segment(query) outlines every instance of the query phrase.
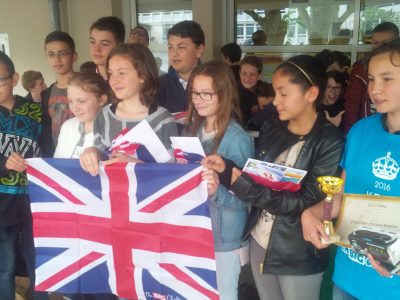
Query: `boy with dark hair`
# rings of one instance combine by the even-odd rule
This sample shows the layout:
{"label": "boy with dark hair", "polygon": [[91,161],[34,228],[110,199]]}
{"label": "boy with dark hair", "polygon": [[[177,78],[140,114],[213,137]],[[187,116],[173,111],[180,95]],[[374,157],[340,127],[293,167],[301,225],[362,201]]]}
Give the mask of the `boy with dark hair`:
{"label": "boy with dark hair", "polygon": [[13,95],[13,89],[17,84],[19,76],[15,71],[14,64],[5,53],[0,51],[0,145],[0,200],[0,291],[1,299],[15,299],[15,284],[14,280],[16,263],[16,243],[19,233],[23,230],[23,250],[30,281],[34,284],[34,272],[33,241],[29,202],[27,195],[26,176],[26,163],[25,158],[38,157],[41,152],[41,146],[47,142],[44,138],[42,110],[40,104],[31,102],[24,98]]}
{"label": "boy with dark hair", "polygon": [[[343,122],[342,122],[345,133],[347,133],[355,122],[363,118],[371,115],[375,112],[375,108],[369,97],[367,92],[368,80],[367,72],[364,58],[354,63],[349,76],[349,83],[345,95]],[[372,49],[373,50],[389,42],[399,38],[399,30],[397,26],[390,22],[383,22],[373,29],[371,45]]]}
{"label": "boy with dark hair", "polygon": [[220,49],[220,50],[224,60],[231,68],[235,76],[235,78],[238,82],[240,79],[239,71],[240,67],[239,66],[242,54],[242,51],[239,45],[235,43],[229,43],[225,45]]}
{"label": "boy with dark hair", "polygon": [[31,101],[37,102],[41,102],[41,94],[47,87],[44,80],[42,73],[38,71],[30,70],[25,72],[22,76],[21,81],[23,88],[29,93],[24,97],[27,99]]}
{"label": "boy with dark hair", "polygon": [[106,61],[110,52],[119,44],[123,43],[125,39],[125,26],[123,22],[118,18],[114,16],[107,16],[101,18],[94,22],[90,28],[90,46],[89,50],[92,61],[97,65],[97,72],[107,81]]}
{"label": "boy with dark hair", "polygon": [[133,28],[132,29],[129,36],[129,43],[137,43],[141,44],[146,47],[150,46],[149,45],[149,35],[146,29],[142,26],[137,26]]}
{"label": "boy with dark hair", "polygon": [[193,21],[181,21],[168,30],[168,51],[169,61],[171,65],[168,71],[168,73],[160,76],[160,88],[156,98],[159,104],[168,110],[172,113],[186,111],[187,109],[187,103],[186,86],[193,69],[198,65],[205,46],[205,35],[200,25]]}
{"label": "boy with dark hair", "polygon": [[67,87],[69,80],[73,73],[73,65],[77,58],[77,54],[75,51],[75,43],[71,36],[68,33],[60,31],[54,31],[47,35],[45,39],[45,50],[48,63],[56,74],[57,81],[44,91],[42,97],[42,103],[45,119],[45,121],[51,123],[52,145],[52,152],[45,154],[51,156],[54,152],[54,147],[57,143],[59,133],[62,125],[65,121],[73,116],[69,108],[67,93]]}
{"label": "boy with dark hair", "polygon": [[372,39],[371,44],[373,49],[375,49],[379,47],[383,44],[391,41],[395,39],[399,38],[399,28],[394,23],[390,22],[382,22],[373,29],[372,35]]}
{"label": "boy with dark hair", "polygon": [[242,54],[242,51],[239,45],[235,43],[229,43],[225,45],[220,49],[220,50],[223,56],[225,62],[226,62],[231,65],[240,63],[241,58]]}

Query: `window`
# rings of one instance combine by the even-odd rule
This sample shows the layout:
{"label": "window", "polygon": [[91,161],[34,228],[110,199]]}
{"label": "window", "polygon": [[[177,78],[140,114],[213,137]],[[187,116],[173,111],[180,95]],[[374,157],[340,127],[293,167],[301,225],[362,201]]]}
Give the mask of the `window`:
{"label": "window", "polygon": [[160,73],[167,72],[168,68],[167,37],[168,30],[175,24],[184,20],[192,20],[192,5],[191,1],[183,0],[162,0],[157,1],[137,0],[137,4],[138,24],[143,26],[148,30],[150,39],[149,47],[155,57],[160,69]]}
{"label": "window", "polygon": [[[275,46],[284,45],[307,45],[312,44],[316,45],[327,44],[350,44],[354,22],[354,1],[322,0],[314,0],[310,6],[310,1],[257,1],[235,0],[236,26],[242,25],[246,27],[246,37],[251,38],[253,33],[258,30],[263,30],[266,35],[267,40],[266,45],[271,45]],[[236,40],[239,44],[244,42],[241,37],[236,36]]]}
{"label": "window", "polygon": [[378,2],[370,0],[361,0],[360,19],[360,24],[358,38],[358,44],[370,44],[371,41],[372,31],[377,25],[385,21],[388,21],[394,23],[398,26],[400,26],[400,5],[399,1],[387,1],[383,0]]}

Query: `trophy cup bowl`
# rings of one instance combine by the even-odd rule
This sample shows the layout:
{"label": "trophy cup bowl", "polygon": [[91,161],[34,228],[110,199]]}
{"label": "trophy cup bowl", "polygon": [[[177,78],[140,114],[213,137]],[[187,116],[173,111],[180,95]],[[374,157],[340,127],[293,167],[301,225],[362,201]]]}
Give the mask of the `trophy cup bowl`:
{"label": "trophy cup bowl", "polygon": [[324,213],[323,222],[325,231],[329,237],[329,240],[321,239],[322,244],[328,244],[335,243],[340,241],[340,236],[335,234],[333,224],[331,219],[332,203],[332,198],[334,194],[340,191],[344,181],[340,178],[332,176],[323,176],[316,178],[319,183],[319,188],[327,195],[324,201]]}

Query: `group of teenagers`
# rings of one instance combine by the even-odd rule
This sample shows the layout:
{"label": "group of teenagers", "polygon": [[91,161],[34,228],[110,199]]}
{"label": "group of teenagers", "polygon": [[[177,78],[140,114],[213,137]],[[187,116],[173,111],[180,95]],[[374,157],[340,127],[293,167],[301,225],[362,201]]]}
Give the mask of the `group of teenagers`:
{"label": "group of teenagers", "polygon": [[[5,53],[0,52],[0,139],[1,143],[0,176],[0,298],[7,300],[15,298],[14,278],[16,257],[16,241],[22,233],[24,255],[30,280],[34,284],[34,252],[30,209],[26,186],[26,158],[42,156],[79,159],[83,169],[94,176],[98,175],[100,162],[105,165],[120,162],[142,162],[121,152],[104,155],[115,137],[125,128],[131,128],[146,119],[168,151],[172,153],[170,136],[198,136],[207,156],[203,159],[204,171],[201,178],[207,181],[208,200],[214,237],[217,283],[220,299],[237,299],[239,274],[241,270],[241,251],[248,243],[251,268],[260,299],[318,299],[323,275],[328,263],[328,248],[320,240],[327,237],[322,225],[324,193],[318,188],[317,177],[324,175],[339,175],[345,180],[344,189],[335,198],[332,217],[337,217],[343,193],[373,194],[400,196],[400,176],[392,178],[390,191],[380,189],[372,172],[372,162],[388,155],[398,164],[400,158],[400,41],[396,40],[377,47],[368,57],[368,92],[377,113],[356,123],[346,136],[316,108],[324,96],[327,83],[326,70],[315,56],[297,55],[281,63],[273,72],[272,83],[274,94],[273,103],[279,118],[266,119],[261,128],[256,148],[253,140],[243,128],[237,82],[231,68],[225,62],[215,60],[199,63],[205,43],[200,25],[192,21],[183,21],[173,26],[168,33],[169,72],[159,77],[154,57],[148,48],[138,43],[117,43],[113,33],[101,25],[100,19],[90,29],[91,50],[97,72],[64,72],[76,58],[67,33],[55,32],[46,37],[45,48],[49,62],[58,76],[57,82],[46,90],[50,95],[39,103],[12,94],[18,79],[13,62]],[[370,256],[366,259],[348,249],[340,248],[335,259],[334,299],[400,299],[400,277],[391,274]],[[304,170],[307,174],[298,191],[278,191],[256,183],[240,170],[249,157]],[[55,94],[62,92],[57,90],[66,90],[68,113],[56,114],[66,106],[50,103]],[[115,295],[69,295],[74,299],[116,299]],[[184,127],[178,125],[171,112],[187,111]],[[106,56],[99,50],[112,48]],[[56,115],[66,117],[60,122],[55,119]]]}

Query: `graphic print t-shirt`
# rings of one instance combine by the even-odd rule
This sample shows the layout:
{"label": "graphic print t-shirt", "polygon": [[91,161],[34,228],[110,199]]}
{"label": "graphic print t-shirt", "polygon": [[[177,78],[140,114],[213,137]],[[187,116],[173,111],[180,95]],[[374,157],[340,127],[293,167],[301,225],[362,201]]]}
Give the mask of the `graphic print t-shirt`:
{"label": "graphic print t-shirt", "polygon": [[[341,164],[346,173],[345,193],[363,194],[393,196],[400,196],[400,176],[399,172],[400,154],[400,135],[387,133],[382,126],[382,114],[376,114],[368,118],[363,119],[353,126],[348,135],[346,145]],[[391,278],[380,276],[372,267],[367,257],[344,247],[339,247],[335,261],[335,271],[333,279],[338,286],[357,298],[362,299],[400,299],[400,276],[395,275]]]}
{"label": "graphic print t-shirt", "polygon": [[51,118],[52,124],[52,135],[53,141],[56,146],[58,138],[62,124],[69,118],[74,117],[69,108],[67,93],[67,89],[58,88],[56,84],[54,84],[51,91],[48,103],[48,111]]}

